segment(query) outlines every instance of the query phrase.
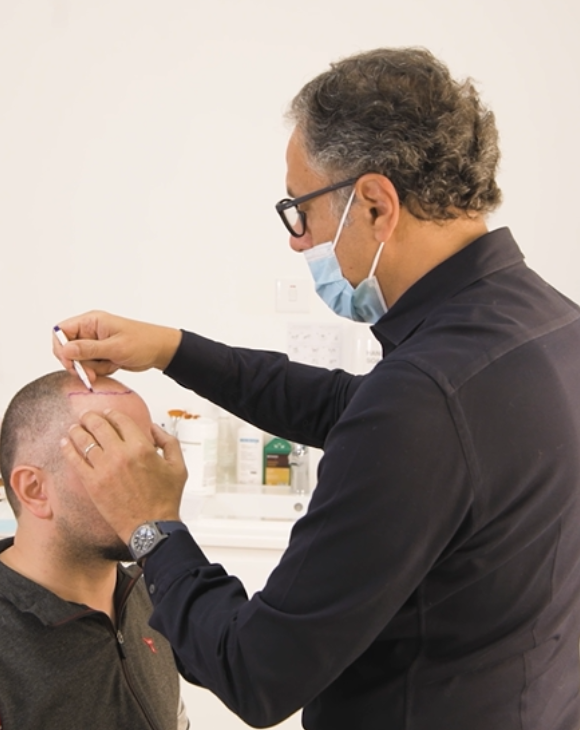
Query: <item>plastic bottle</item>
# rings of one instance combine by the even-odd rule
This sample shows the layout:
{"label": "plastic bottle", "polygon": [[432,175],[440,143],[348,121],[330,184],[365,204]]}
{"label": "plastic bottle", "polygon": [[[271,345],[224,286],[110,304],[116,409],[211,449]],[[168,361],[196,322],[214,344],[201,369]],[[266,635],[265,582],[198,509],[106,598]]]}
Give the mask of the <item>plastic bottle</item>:
{"label": "plastic bottle", "polygon": [[252,492],[261,492],[263,463],[262,459],[263,447],[263,434],[259,429],[247,423],[243,423],[237,430],[236,479],[239,491]]}
{"label": "plastic bottle", "polygon": [[284,439],[278,437],[274,437],[264,446],[264,484],[270,486],[286,486],[290,484],[290,474],[289,457],[292,447],[291,443]]}
{"label": "plastic bottle", "polygon": [[184,490],[185,495],[203,496],[213,494],[216,490],[218,424],[216,420],[208,417],[190,417],[180,419],[177,428],[177,436],[180,442],[188,473],[188,477]]}
{"label": "plastic bottle", "polygon": [[228,412],[221,408],[218,417],[218,444],[217,485],[218,491],[229,491],[236,482],[236,430],[235,423],[236,419]]}
{"label": "plastic bottle", "polygon": [[292,492],[298,494],[307,494],[310,492],[309,473],[309,458],[308,447],[304,445],[295,443],[293,444],[289,460],[290,468],[290,483]]}

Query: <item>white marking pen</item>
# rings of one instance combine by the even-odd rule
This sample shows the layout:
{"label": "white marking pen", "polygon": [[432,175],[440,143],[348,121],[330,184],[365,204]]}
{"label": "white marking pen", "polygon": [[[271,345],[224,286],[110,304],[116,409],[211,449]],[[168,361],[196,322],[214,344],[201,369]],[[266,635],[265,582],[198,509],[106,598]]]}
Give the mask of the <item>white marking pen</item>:
{"label": "white marking pen", "polygon": [[[77,360],[73,360],[73,365],[79,377],[85,386],[93,393],[93,388],[88,377],[86,372],[82,366]],[[55,336],[61,345],[65,345],[69,341],[65,334],[58,325],[53,328]]]}

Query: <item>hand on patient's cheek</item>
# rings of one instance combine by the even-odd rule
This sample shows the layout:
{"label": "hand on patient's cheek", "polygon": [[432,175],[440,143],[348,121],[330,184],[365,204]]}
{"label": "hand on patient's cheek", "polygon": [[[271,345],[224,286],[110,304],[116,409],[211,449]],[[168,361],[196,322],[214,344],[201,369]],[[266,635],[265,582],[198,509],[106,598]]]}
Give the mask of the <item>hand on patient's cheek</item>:
{"label": "hand on patient's cheek", "polygon": [[64,457],[73,468],[101,513],[123,540],[127,542],[134,528],[148,520],[179,520],[179,506],[187,473],[178,441],[155,425],[151,432],[154,444],[130,417],[114,410],[103,414],[88,411],[81,416],[80,423],[69,430],[69,437],[60,442]]}

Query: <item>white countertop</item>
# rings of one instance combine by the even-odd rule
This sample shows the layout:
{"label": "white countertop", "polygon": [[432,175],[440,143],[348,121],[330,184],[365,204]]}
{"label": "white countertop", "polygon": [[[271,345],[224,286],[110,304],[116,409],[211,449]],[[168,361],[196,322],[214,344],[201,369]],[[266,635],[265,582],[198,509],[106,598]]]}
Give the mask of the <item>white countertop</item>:
{"label": "white countertop", "polygon": [[235,518],[206,518],[202,517],[194,521],[185,521],[200,547],[225,547],[284,550],[288,544],[292,523],[285,521],[239,519]]}

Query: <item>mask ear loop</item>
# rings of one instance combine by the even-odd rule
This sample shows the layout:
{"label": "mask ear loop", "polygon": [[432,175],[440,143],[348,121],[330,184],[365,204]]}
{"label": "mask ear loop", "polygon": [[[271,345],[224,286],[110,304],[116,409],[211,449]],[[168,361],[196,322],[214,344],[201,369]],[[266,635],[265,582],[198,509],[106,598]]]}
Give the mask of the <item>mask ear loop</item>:
{"label": "mask ear loop", "polygon": [[353,200],[354,199],[356,190],[353,188],[340,220],[338,228],[332,246],[332,251],[334,252],[346,220],[349,211]]}
{"label": "mask ear loop", "polygon": [[384,240],[380,245],[378,250],[375,256],[369,273],[368,278],[371,278],[374,274],[377,267],[379,258],[384,246]]}
{"label": "mask ear loop", "polygon": [[374,288],[377,294],[384,309],[385,314],[388,310],[388,307],[381,289],[379,281],[374,276],[377,266],[379,258],[384,246],[384,241],[381,243],[372,263],[371,269],[367,278],[369,280],[374,284]]}

